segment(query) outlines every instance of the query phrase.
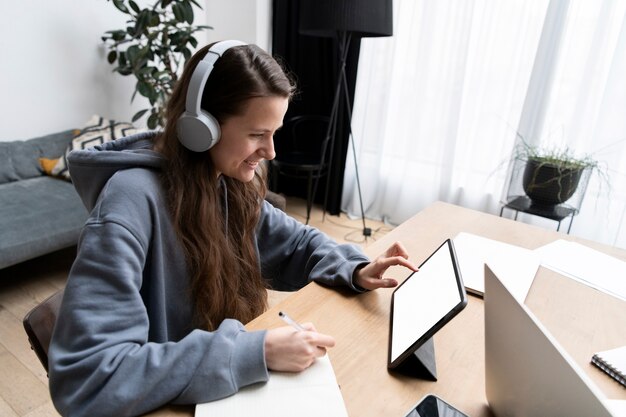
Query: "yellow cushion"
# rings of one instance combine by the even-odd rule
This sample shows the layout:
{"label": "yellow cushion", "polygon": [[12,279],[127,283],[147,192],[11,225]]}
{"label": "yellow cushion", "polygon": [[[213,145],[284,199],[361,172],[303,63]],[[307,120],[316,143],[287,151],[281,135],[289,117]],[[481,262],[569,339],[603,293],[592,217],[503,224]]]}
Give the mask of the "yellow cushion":
{"label": "yellow cushion", "polygon": [[52,158],[54,159],[46,158],[38,158],[40,166],[46,175],[52,175],[52,171],[59,159],[60,158]]}

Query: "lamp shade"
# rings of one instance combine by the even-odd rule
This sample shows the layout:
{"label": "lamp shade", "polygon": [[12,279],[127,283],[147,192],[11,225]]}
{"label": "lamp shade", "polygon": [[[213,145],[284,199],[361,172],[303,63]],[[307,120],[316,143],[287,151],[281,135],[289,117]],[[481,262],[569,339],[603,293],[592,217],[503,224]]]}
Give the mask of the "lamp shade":
{"label": "lamp shade", "polygon": [[392,0],[300,0],[300,21],[299,32],[304,35],[324,37],[334,37],[339,32],[350,32],[353,36],[366,37],[375,37],[392,36],[393,30]]}

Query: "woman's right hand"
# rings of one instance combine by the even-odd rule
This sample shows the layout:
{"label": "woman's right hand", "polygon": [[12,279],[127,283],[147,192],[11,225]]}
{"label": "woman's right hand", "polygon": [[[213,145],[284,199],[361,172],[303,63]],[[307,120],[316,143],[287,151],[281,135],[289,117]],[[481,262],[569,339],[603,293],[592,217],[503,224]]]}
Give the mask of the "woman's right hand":
{"label": "woman's right hand", "polygon": [[312,365],[316,358],[326,355],[326,349],[334,346],[335,342],[334,338],[317,332],[311,323],[305,323],[301,325],[306,329],[303,331],[299,331],[289,326],[285,326],[268,330],[265,339],[265,358],[268,369],[277,371],[300,372]]}

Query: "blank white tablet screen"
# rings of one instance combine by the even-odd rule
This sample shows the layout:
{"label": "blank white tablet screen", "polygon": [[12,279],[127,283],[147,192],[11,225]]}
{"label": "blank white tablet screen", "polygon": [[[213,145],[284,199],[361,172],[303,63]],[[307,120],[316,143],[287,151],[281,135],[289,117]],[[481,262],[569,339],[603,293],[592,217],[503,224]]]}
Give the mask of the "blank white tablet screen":
{"label": "blank white tablet screen", "polygon": [[448,241],[445,243],[420,267],[419,271],[410,276],[394,293],[393,307],[391,361],[393,362],[441,319],[462,301]]}

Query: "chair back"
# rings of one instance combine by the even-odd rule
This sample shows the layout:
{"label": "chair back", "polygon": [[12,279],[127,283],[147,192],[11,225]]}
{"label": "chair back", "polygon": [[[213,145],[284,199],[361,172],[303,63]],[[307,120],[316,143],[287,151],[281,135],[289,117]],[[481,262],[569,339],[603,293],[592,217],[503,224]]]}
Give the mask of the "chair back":
{"label": "chair back", "polygon": [[270,175],[272,182],[272,189],[278,191],[278,177],[283,176],[306,181],[306,192],[307,204],[306,225],[309,222],[312,204],[316,193],[319,179],[327,174],[329,165],[326,154],[332,155],[332,151],[328,145],[333,132],[329,132],[330,118],[326,116],[316,115],[301,115],[288,119],[284,124],[283,129],[276,134],[275,140],[276,157],[270,163],[271,170]]}
{"label": "chair back", "polygon": [[48,350],[51,339],[52,333],[60,307],[64,291],[59,290],[28,312],[22,321],[29,340],[30,344],[46,371],[48,371]]}
{"label": "chair back", "polygon": [[330,138],[328,130],[330,119],[328,116],[316,115],[300,115],[289,119],[285,122],[282,131],[278,133],[275,144],[276,148],[276,161],[292,162],[296,165],[319,165],[325,164],[326,160],[325,156],[328,150],[328,143]]}

